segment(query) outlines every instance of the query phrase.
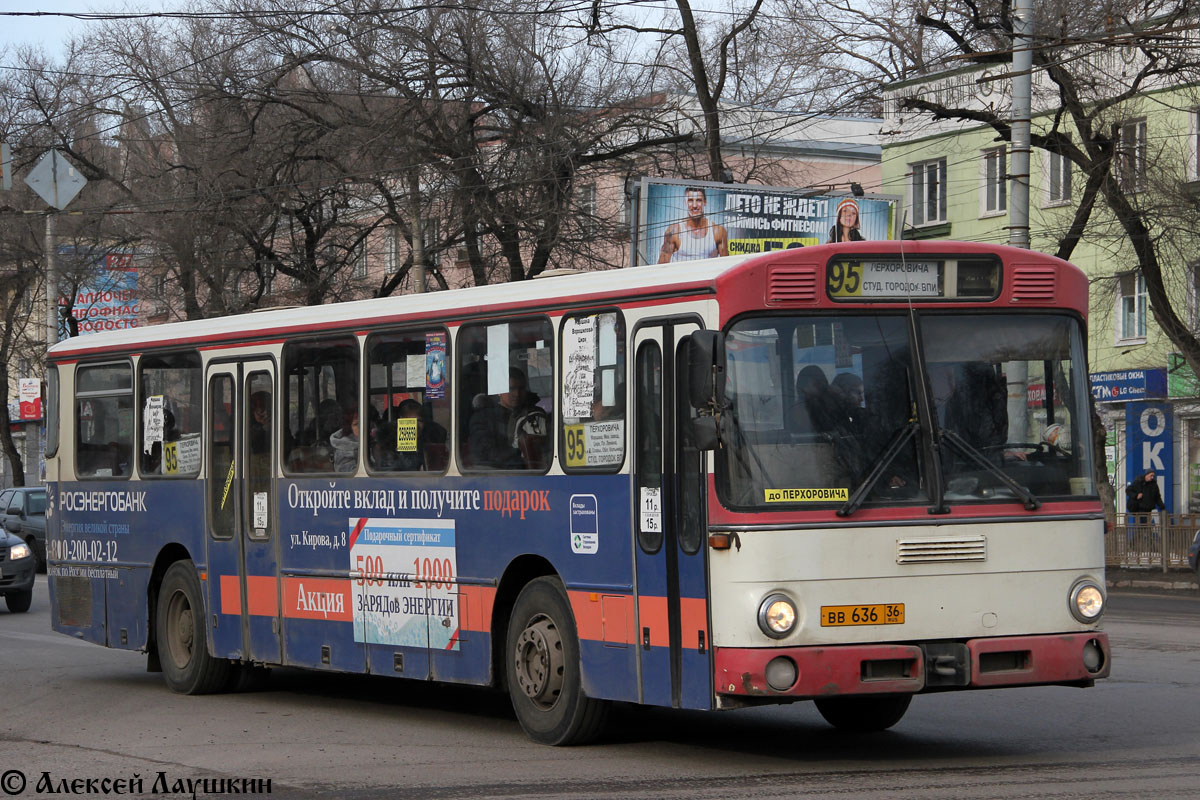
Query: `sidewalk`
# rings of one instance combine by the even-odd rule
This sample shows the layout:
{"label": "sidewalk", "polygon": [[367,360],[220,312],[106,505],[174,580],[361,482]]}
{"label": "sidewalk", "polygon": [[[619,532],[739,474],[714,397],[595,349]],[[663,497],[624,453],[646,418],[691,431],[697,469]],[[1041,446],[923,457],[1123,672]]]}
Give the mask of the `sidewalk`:
{"label": "sidewalk", "polygon": [[1187,570],[1171,570],[1164,572],[1156,568],[1137,569],[1123,568],[1107,568],[1106,573],[1106,582],[1108,590],[1120,592],[1124,591],[1133,592],[1151,591],[1156,592],[1176,592],[1195,593],[1200,591],[1195,573]]}

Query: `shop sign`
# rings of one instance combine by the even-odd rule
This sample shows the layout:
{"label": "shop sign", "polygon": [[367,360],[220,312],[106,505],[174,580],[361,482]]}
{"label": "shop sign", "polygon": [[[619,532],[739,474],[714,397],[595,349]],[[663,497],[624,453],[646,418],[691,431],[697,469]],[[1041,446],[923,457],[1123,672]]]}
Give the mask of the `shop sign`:
{"label": "shop sign", "polygon": [[1167,393],[1167,376],[1165,367],[1154,369],[1135,369],[1093,373],[1089,376],[1094,399],[1098,402],[1120,402],[1165,397]]}

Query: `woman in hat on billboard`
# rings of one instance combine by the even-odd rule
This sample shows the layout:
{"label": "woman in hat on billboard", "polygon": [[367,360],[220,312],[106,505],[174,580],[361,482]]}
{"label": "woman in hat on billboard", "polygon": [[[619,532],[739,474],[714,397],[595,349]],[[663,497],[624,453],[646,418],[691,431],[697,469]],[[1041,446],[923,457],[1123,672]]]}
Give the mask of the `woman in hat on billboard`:
{"label": "woman in hat on billboard", "polygon": [[831,228],[828,243],[852,241],[864,241],[863,237],[859,230],[859,209],[856,201],[847,197],[838,204],[835,219],[835,223]]}

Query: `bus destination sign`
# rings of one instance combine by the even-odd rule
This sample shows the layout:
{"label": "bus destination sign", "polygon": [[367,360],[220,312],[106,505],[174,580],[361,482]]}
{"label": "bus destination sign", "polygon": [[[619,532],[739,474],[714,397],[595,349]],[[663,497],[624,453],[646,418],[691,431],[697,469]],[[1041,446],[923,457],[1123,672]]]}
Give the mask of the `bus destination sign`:
{"label": "bus destination sign", "polygon": [[858,262],[836,261],[830,264],[827,274],[827,287],[831,298],[867,298],[942,297],[942,262],[887,260],[871,260]]}

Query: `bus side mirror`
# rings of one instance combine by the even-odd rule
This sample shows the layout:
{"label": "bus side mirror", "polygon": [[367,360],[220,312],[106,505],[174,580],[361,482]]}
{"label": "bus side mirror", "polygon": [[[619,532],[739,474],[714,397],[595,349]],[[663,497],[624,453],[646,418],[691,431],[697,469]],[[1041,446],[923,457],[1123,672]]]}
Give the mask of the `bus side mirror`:
{"label": "bus side mirror", "polygon": [[691,428],[690,434],[691,442],[696,449],[702,451],[713,450],[718,447],[720,439],[718,428],[718,418],[710,416],[696,417],[690,420]]}
{"label": "bus side mirror", "polygon": [[688,340],[687,359],[689,401],[692,407],[699,410],[704,409],[715,411],[724,407],[725,371],[726,366],[724,340],[722,332],[711,330],[700,330],[691,334]]}

